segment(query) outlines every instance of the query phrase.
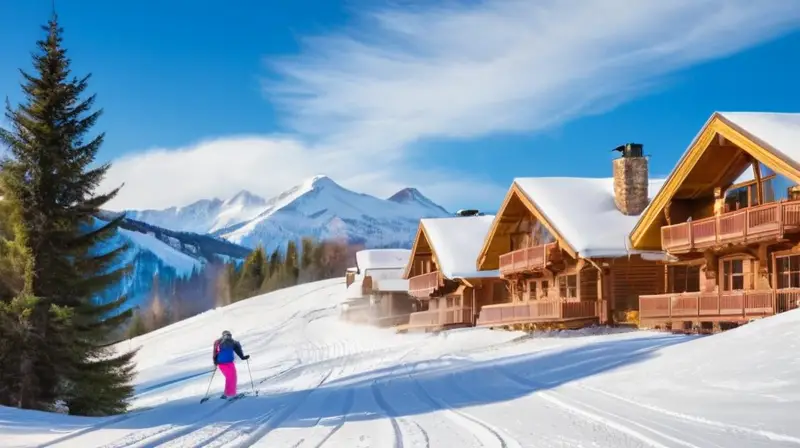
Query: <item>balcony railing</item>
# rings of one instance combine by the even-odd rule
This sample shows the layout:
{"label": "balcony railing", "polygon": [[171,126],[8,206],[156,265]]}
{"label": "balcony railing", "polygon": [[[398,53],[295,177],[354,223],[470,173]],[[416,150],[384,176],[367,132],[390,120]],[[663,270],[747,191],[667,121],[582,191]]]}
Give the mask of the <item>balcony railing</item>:
{"label": "balcony railing", "polygon": [[797,308],[800,303],[800,288],[769,290],[731,291],[716,293],[703,293],[697,292],[639,296],[639,316],[640,320],[653,319],[677,319],[708,318],[712,320],[719,320],[723,318],[740,319],[744,320],[759,317],[768,316],[792,309]]}
{"label": "balcony railing", "polygon": [[704,249],[727,243],[742,243],[759,240],[780,238],[786,233],[800,230],[800,201],[782,201],[774,202],[703,219],[662,227],[661,232],[662,249],[673,253]]}
{"label": "balcony railing", "polygon": [[597,318],[602,319],[605,314],[605,301],[572,301],[539,300],[535,301],[487,305],[481,309],[477,324],[481,326],[518,324],[527,323],[555,323],[573,320]]}
{"label": "balcony railing", "polygon": [[415,297],[426,298],[430,296],[435,290],[441,286],[439,271],[432,272],[412,277],[409,280],[409,294]]}
{"label": "balcony railing", "polygon": [[556,243],[550,243],[532,247],[519,249],[499,256],[499,268],[501,275],[506,275],[544,269],[546,267],[551,251],[556,248]]}
{"label": "balcony railing", "polygon": [[401,314],[403,315],[398,315],[379,317],[373,317],[368,320],[373,325],[383,328],[392,327],[409,323],[409,314]]}
{"label": "balcony railing", "polygon": [[472,308],[468,307],[460,307],[456,308],[447,308],[411,313],[409,320],[409,327],[421,327],[438,328],[456,325],[470,325],[472,321]]}

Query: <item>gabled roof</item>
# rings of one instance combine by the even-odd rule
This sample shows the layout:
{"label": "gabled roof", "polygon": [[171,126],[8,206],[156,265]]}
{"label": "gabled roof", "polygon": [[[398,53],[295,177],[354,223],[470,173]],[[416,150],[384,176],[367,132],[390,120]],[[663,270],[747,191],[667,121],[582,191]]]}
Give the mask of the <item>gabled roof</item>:
{"label": "gabled roof", "polygon": [[[515,196],[523,202],[528,210],[549,232],[560,244],[562,249],[574,257],[617,257],[639,252],[629,247],[628,234],[639,219],[638,215],[628,216],[621,213],[615,204],[613,178],[545,177],[535,178],[516,178],[513,183],[481,250],[478,266],[483,266],[499,224],[510,202]],[[661,188],[664,179],[650,179],[648,192],[650,198]]]}
{"label": "gabled roof", "polygon": [[494,215],[485,215],[481,216],[473,216],[423,219],[420,222],[409,262],[403,278],[407,278],[410,273],[414,256],[422,246],[429,246],[435,263],[444,277],[449,279],[466,278],[480,278],[499,277],[499,272],[495,270],[489,271],[478,271],[474,263],[485,237],[494,219]]}
{"label": "gabled roof", "polygon": [[[630,236],[632,246],[643,249],[660,247],[660,233],[655,230],[666,205],[676,194],[708,148],[721,137],[774,171],[795,181],[800,183],[800,113],[728,112],[714,112],[686,150],[667,179],[662,188],[655,196],[633,229]],[[721,179],[724,173],[708,171],[706,176],[730,183],[736,179]],[[714,167],[717,171],[731,167],[718,162]]]}
{"label": "gabled roof", "polygon": [[358,268],[361,272],[368,269],[404,268],[408,262],[411,252],[409,249],[368,249],[356,252],[356,260]]}

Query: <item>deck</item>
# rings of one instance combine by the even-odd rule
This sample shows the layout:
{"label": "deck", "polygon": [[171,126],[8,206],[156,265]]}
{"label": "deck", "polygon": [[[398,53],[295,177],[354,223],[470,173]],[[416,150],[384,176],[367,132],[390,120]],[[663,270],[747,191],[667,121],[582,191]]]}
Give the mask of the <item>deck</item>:
{"label": "deck", "polygon": [[584,320],[601,320],[605,314],[605,301],[571,301],[537,300],[537,301],[509,303],[488,305],[482,307],[477,324],[479,326],[499,326],[519,324],[553,324]]}
{"label": "deck", "polygon": [[416,312],[410,314],[408,324],[403,326],[399,330],[409,331],[407,330],[434,331],[449,328],[471,326],[472,322],[472,307],[457,307],[455,308],[445,308],[441,309]]}
{"label": "deck", "polygon": [[419,275],[409,278],[409,295],[419,298],[428,298],[435,290],[441,286],[440,276],[438,271],[434,271],[429,273]]}
{"label": "deck", "polygon": [[746,321],[757,318],[769,316],[792,309],[797,308],[800,303],[800,289],[738,291],[717,293],[703,293],[697,292],[640,296],[639,303],[639,318],[642,323],[653,323],[673,321],[706,321],[710,322],[721,321]]}
{"label": "deck", "polygon": [[551,251],[557,247],[555,242],[546,244],[519,249],[499,256],[499,271],[502,276],[531,272],[544,269],[550,260]]}
{"label": "deck", "polygon": [[800,200],[788,201],[784,200],[727,213],[721,215],[663,227],[661,229],[661,238],[663,250],[673,253],[683,253],[731,244],[742,244],[751,242],[780,239],[787,233],[800,232]]}

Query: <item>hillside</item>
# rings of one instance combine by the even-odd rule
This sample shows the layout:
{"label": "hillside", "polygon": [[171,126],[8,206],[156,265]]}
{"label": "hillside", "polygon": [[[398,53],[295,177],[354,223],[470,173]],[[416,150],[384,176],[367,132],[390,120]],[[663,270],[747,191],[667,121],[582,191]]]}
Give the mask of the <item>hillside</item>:
{"label": "hillside", "polygon": [[174,230],[205,232],[243,246],[253,248],[261,243],[269,251],[284,247],[289,240],[299,241],[304,235],[321,239],[339,239],[368,247],[410,247],[420,218],[451,216],[448,212],[413,188],[406,188],[386,199],[354,192],[341,186],[328,177],[320,175],[312,178],[266,201],[248,192],[243,192],[228,201],[221,201],[217,199],[200,201],[185,207],[161,210],[125,211],[129,217]]}
{"label": "hillside", "polygon": [[[139,347],[134,411],[126,416],[94,419],[0,408],[0,429],[4,446],[139,446],[276,447],[280,446],[413,447],[651,447],[786,447],[800,445],[800,428],[794,423],[800,410],[798,348],[800,311],[793,311],[714,336],[690,337],[651,332],[604,329],[527,334],[472,328],[436,334],[398,335],[391,331],[343,323],[336,314],[346,292],[342,278],[289,288],[211,311],[115,346],[125,351]],[[237,362],[240,391],[252,394],[235,402],[218,400],[223,380],[216,374],[211,385],[211,402],[199,404],[211,379],[210,344],[224,329],[231,330],[251,358],[249,363]]]}
{"label": "hillside", "polygon": [[[230,262],[241,262],[251,250],[207,235],[173,231],[127,218],[121,224],[119,239],[111,242],[112,246],[125,239],[132,245],[125,262],[132,262],[134,267],[133,272],[116,287],[109,290],[105,297],[112,298],[124,293],[129,296],[131,306],[142,304],[155,292],[153,288],[162,288],[166,299],[170,299],[170,286],[177,281],[187,281],[192,275],[201,273],[211,264],[221,265]],[[200,310],[210,306],[211,302],[197,305]],[[107,212],[100,217],[107,218],[112,214]],[[202,301],[203,297],[196,297],[197,302]]]}

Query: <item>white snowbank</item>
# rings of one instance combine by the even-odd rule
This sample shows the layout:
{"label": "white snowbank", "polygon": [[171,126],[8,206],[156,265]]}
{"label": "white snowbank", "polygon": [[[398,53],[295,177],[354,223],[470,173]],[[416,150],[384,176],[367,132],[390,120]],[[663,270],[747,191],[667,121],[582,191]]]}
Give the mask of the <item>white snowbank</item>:
{"label": "white snowbank", "polygon": [[498,277],[500,273],[496,270],[490,271],[476,271],[476,261],[484,241],[494,219],[494,215],[423,219],[420,224],[424,229],[430,244],[437,257],[438,267],[444,276],[449,279],[462,278],[479,278]]}
{"label": "white snowbank", "polygon": [[[548,221],[582,257],[618,257],[641,252],[629,248],[629,234],[638,221],[640,215],[627,216],[621,213],[615,204],[614,197],[613,178],[541,177],[535,178],[517,178],[513,180],[522,192],[535,204]],[[648,196],[651,200],[663,185],[665,179],[649,179]]]}

